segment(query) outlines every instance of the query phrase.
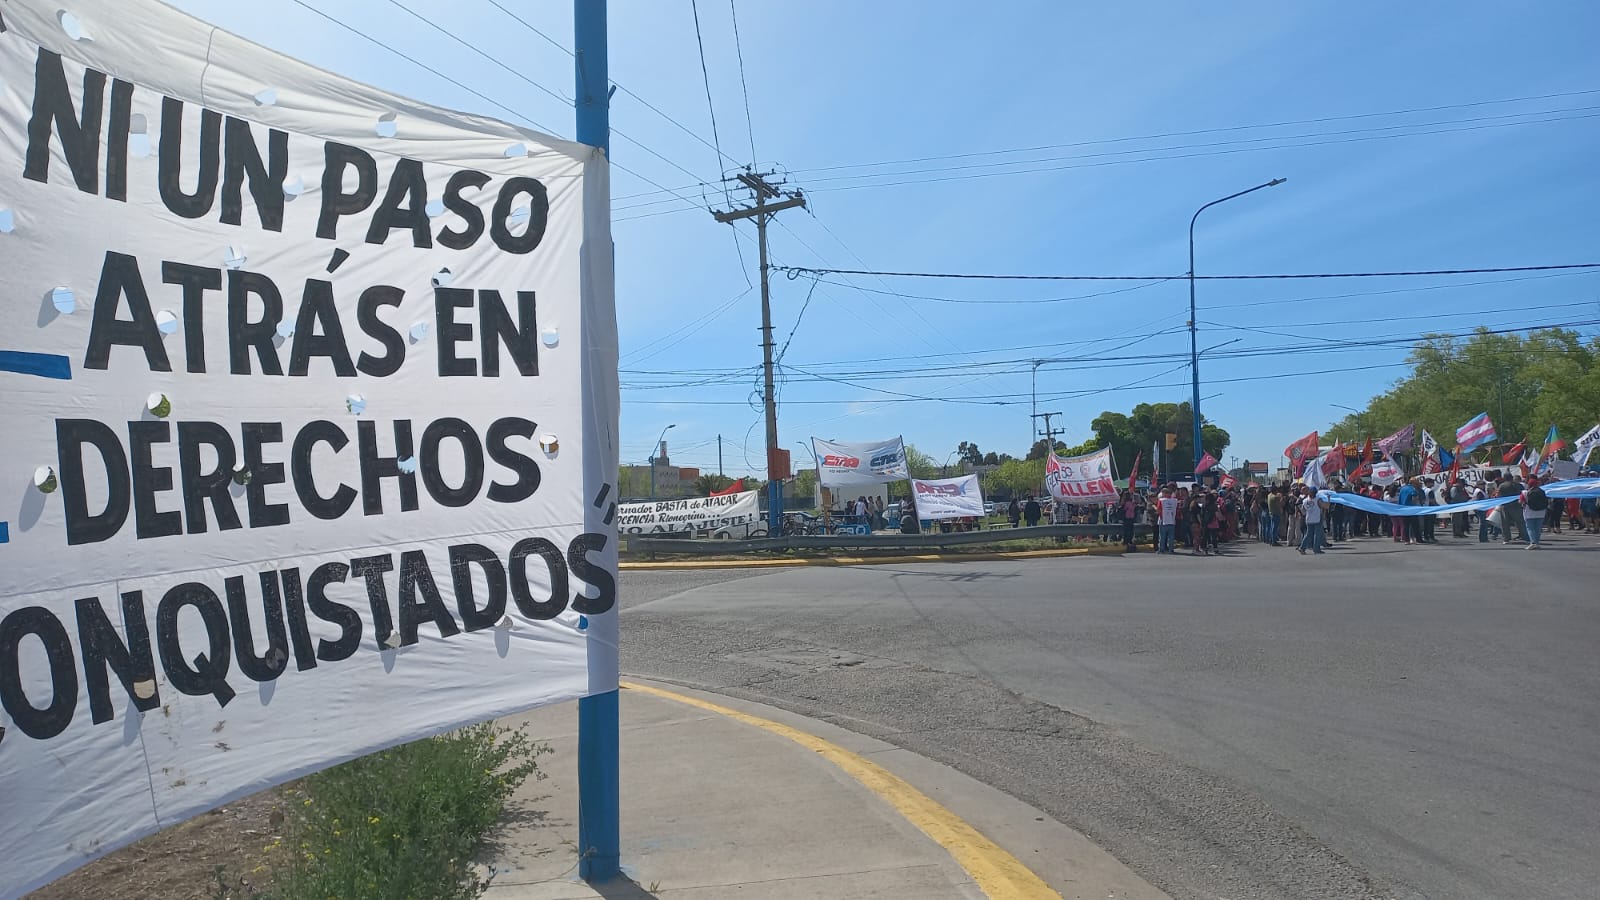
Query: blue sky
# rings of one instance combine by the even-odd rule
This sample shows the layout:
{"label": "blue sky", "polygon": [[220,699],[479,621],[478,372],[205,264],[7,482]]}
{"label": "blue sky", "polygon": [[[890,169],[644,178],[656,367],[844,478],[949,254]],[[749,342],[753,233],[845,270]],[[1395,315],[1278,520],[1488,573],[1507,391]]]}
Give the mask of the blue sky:
{"label": "blue sky", "polygon": [[[736,0],[751,111],[748,129],[728,2],[700,0],[699,13],[721,152],[716,155],[690,0],[615,0],[611,8],[611,76],[678,124],[619,90],[612,107],[614,172],[617,298],[623,362],[623,462],[641,462],[668,423],[674,463],[715,469],[718,433],[730,475],[760,467],[762,431],[751,396],[760,360],[753,227],[718,225],[704,207],[724,201],[720,187],[693,187],[753,158],[808,191],[812,210],[783,213],[770,235],[774,260],[782,265],[908,271],[1061,274],[1183,274],[1189,216],[1203,203],[1279,176],[1289,182],[1207,211],[1197,231],[1198,272],[1222,274],[1464,268],[1594,262],[1600,245],[1600,8],[1588,3],[1106,4]],[[1030,441],[1030,359],[1065,355],[1152,356],[1187,353],[1187,283],[1022,283],[827,276],[796,323],[813,282],[777,275],[772,297],[779,344],[791,333],[779,434],[794,453],[809,436],[870,440],[898,433],[941,461],[963,440],[1019,456]],[[179,0],[176,5],[246,37],[341,73],[425,100],[573,135],[571,58],[486,0],[307,0],[312,5],[471,87],[460,88],[290,1]],[[1600,274],[1200,283],[1201,347],[1235,339],[1222,353],[1442,331],[1600,320]],[[1275,460],[1289,441],[1334,421],[1403,374],[1404,347],[1202,360],[1202,410],[1234,436],[1227,456]],[[1099,411],[1189,398],[1185,360],[1157,358],[1040,367],[1040,410],[1063,411],[1068,443],[1082,442]],[[565,47],[571,47],[571,3],[500,2]],[[451,31],[507,69],[438,33],[429,22]],[[910,299],[896,293],[988,303]]]}

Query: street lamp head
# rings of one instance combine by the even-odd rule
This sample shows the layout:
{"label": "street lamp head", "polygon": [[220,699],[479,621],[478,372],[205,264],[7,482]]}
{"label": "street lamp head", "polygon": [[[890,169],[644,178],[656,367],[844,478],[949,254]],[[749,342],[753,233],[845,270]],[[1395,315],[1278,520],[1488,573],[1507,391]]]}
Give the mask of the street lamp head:
{"label": "street lamp head", "polygon": [[1272,180],[1268,183],[1268,186],[1276,186],[1285,183],[1288,179],[1280,177]]}
{"label": "street lamp head", "polygon": [[674,424],[670,424],[663,430],[669,430],[676,427],[676,423],[672,423]]}

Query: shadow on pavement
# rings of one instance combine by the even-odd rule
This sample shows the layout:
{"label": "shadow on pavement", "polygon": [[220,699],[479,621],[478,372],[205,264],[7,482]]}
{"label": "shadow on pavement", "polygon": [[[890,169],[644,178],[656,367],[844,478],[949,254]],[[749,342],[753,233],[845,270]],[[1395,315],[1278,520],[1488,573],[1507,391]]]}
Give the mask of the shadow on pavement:
{"label": "shadow on pavement", "polygon": [[659,896],[641,886],[624,876],[611,881],[590,885],[604,900],[653,900]]}

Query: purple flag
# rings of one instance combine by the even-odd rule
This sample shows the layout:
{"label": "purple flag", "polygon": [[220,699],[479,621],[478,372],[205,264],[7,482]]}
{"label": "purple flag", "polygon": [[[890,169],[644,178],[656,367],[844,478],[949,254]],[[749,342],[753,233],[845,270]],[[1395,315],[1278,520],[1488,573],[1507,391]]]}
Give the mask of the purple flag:
{"label": "purple flag", "polygon": [[1376,442],[1374,446],[1386,457],[1390,457],[1395,453],[1408,451],[1414,446],[1415,430],[1415,423],[1406,426],[1396,433]]}

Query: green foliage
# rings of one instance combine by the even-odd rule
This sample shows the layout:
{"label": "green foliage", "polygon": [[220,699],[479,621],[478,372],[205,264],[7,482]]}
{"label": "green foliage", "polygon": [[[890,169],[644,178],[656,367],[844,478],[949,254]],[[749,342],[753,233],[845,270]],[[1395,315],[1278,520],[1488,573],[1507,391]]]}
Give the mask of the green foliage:
{"label": "green foliage", "polygon": [[713,492],[723,490],[732,485],[733,479],[723,475],[712,473],[706,473],[696,478],[694,482],[694,489],[697,496],[708,496]]}
{"label": "green foliage", "polygon": [[963,441],[958,445],[957,456],[966,463],[973,466],[983,465],[984,459],[984,454],[974,442]]}
{"label": "green foliage", "polygon": [[911,477],[921,479],[928,479],[938,477],[939,464],[929,455],[919,450],[914,445],[906,444],[905,449],[908,467]]}
{"label": "green foliage", "polygon": [[[1146,455],[1141,467],[1151,465],[1149,455],[1153,444],[1162,446],[1163,468],[1169,472],[1191,471],[1200,456],[1193,451],[1193,419],[1190,403],[1177,403],[1138,404],[1129,415],[1106,411],[1092,421],[1091,427],[1098,438],[1099,446],[1112,448],[1118,472],[1125,473],[1131,466],[1136,455],[1143,451]],[[1220,460],[1232,439],[1227,431],[1206,421],[1202,415],[1202,449]],[[1177,435],[1176,447],[1170,451],[1165,449],[1165,434]]]}
{"label": "green foliage", "polygon": [[793,482],[787,490],[786,495],[796,498],[798,505],[808,507],[812,505],[816,496],[816,490],[817,474],[815,469],[803,469],[796,473]]}
{"label": "green foliage", "polygon": [[1538,446],[1552,423],[1568,441],[1592,427],[1600,416],[1600,337],[1585,342],[1579,333],[1565,329],[1545,329],[1525,335],[1491,334],[1482,327],[1469,338],[1430,337],[1415,346],[1409,359],[1413,370],[1388,391],[1373,398],[1363,412],[1349,415],[1326,432],[1331,439],[1351,441],[1388,436],[1411,422],[1428,431],[1447,447],[1453,446],[1456,427],[1487,410],[1507,444],[1529,437]]}
{"label": "green foliage", "polygon": [[1043,460],[1052,448],[1059,454],[1066,448],[1063,442],[1055,441],[1053,445],[1046,438],[1040,438],[1030,448],[1026,456],[1026,460]]}
{"label": "green foliage", "polygon": [[551,749],[530,739],[522,730],[483,724],[362,757],[309,777],[282,845],[286,868],[277,876],[274,895],[289,900],[420,898],[477,898],[489,887],[471,865],[483,839],[499,818],[505,801],[529,777],[543,778],[534,760]]}
{"label": "green foliage", "polygon": [[1070,457],[1084,455],[1095,452],[1101,448],[1098,439],[1092,438],[1079,445],[1071,447],[1059,445],[1057,450],[1058,455]]}
{"label": "green foliage", "polygon": [[1045,459],[1041,458],[1025,460],[1008,459],[992,471],[982,476],[981,482],[985,497],[989,499],[1007,499],[1022,496],[1029,492],[1039,493],[1043,490]]}

